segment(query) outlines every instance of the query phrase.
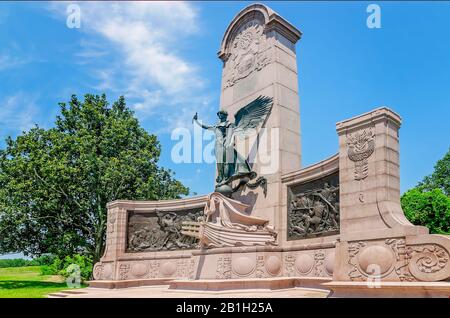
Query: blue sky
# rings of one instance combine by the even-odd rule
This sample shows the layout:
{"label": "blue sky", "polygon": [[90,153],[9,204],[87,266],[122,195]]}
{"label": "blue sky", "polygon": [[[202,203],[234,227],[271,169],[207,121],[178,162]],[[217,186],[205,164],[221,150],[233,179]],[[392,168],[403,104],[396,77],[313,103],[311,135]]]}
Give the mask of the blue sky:
{"label": "blue sky", "polygon": [[[147,132],[158,134],[163,148],[160,164],[175,171],[178,178],[199,195],[213,190],[214,164],[175,164],[171,159],[171,150],[176,141],[171,140],[170,133],[173,128],[184,126],[191,127],[191,119],[196,110],[204,121],[214,122],[220,94],[221,63],[216,54],[228,22],[250,2],[129,3],[81,3],[81,29],[66,27],[66,3],[28,2],[0,2],[0,148],[8,134],[14,136],[36,123],[43,127],[51,127],[58,112],[58,102],[67,101],[71,94],[106,93],[110,102],[124,94]],[[264,2],[304,33],[297,45],[301,112],[303,167],[315,163],[337,152],[338,146],[335,123],[381,106],[388,106],[402,116],[401,141],[401,191],[406,191],[431,172],[436,161],[444,155],[450,145],[450,40],[450,3],[434,2],[374,2],[381,6],[381,29],[369,29],[366,25],[368,2]]]}

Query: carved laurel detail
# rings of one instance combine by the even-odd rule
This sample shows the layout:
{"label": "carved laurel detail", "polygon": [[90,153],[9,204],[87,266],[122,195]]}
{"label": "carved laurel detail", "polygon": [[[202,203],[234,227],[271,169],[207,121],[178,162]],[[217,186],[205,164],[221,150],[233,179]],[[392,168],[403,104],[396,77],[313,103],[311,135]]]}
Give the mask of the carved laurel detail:
{"label": "carved laurel detail", "polygon": [[358,131],[353,134],[349,134],[347,137],[348,155],[349,159],[355,163],[354,178],[356,180],[360,180],[365,179],[368,175],[368,159],[374,151],[375,146],[374,143],[374,133],[372,128],[369,128]]}
{"label": "carved laurel detail", "polygon": [[349,264],[351,268],[348,274],[349,278],[353,281],[354,280],[362,280],[363,276],[364,276],[359,269],[357,262],[356,257],[359,252],[361,248],[366,246],[366,242],[357,242],[353,243],[348,244],[348,251],[349,255],[348,264]]}
{"label": "carved laurel detail", "polygon": [[130,270],[131,266],[128,264],[121,264],[119,267],[119,276],[121,280],[126,280],[128,278],[128,274]]}
{"label": "carved laurel detail", "polygon": [[317,277],[321,277],[323,273],[323,263],[324,265],[325,254],[323,250],[319,250],[314,252],[314,262],[315,260],[314,269],[314,276]]}
{"label": "carved laurel detail", "polygon": [[260,278],[264,277],[265,276],[264,265],[264,256],[260,255],[258,256],[257,257],[256,266],[256,270],[255,277]]}
{"label": "carved laurel detail", "polygon": [[417,281],[411,274],[408,268],[409,260],[406,250],[406,245],[404,239],[386,239],[385,243],[391,248],[394,253],[396,259],[396,263],[394,268],[397,275],[400,281]]}
{"label": "carved laurel detail", "polygon": [[295,257],[294,256],[290,254],[288,254],[284,255],[285,270],[286,274],[288,277],[293,276],[294,270]]}
{"label": "carved laurel detail", "polygon": [[155,278],[159,276],[159,273],[160,261],[151,261],[149,265],[150,269],[149,274],[150,278]]}
{"label": "carved laurel detail", "polygon": [[97,263],[94,265],[93,272],[93,276],[95,280],[98,280],[102,279],[102,275],[103,267],[101,263]]}

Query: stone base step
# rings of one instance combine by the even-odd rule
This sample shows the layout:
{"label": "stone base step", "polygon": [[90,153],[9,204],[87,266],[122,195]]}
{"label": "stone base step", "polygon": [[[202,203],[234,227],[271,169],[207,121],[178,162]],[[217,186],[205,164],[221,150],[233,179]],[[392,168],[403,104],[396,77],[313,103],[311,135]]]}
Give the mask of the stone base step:
{"label": "stone base step", "polygon": [[61,291],[61,293],[70,294],[83,294],[87,292],[83,291],[83,289],[72,289],[70,290],[65,290]]}
{"label": "stone base step", "polygon": [[51,293],[47,295],[47,298],[64,298],[68,296],[68,294],[60,292],[55,292],[57,293]]}
{"label": "stone base step", "polygon": [[165,285],[169,285],[169,283],[173,279],[157,278],[159,279],[152,279],[130,280],[122,280],[118,281],[114,280],[96,280],[87,282],[90,288],[99,288],[114,289],[119,288],[140,287],[144,286]]}
{"label": "stone base step", "polygon": [[450,282],[372,282],[369,284],[368,282],[340,281],[332,281],[327,283],[322,284],[323,287],[331,290],[330,297],[361,298],[377,298],[381,297],[386,298],[424,298],[437,297],[450,298]]}
{"label": "stone base step", "polygon": [[285,289],[300,287],[304,288],[327,289],[321,286],[324,283],[333,281],[329,278],[321,277],[284,277],[282,278],[271,278],[249,279],[233,279],[211,280],[174,280],[169,283],[169,289],[174,290],[193,290],[216,291],[253,289],[266,289],[270,290]]}
{"label": "stone base step", "polygon": [[57,292],[51,293],[47,295],[47,298],[64,298],[70,295],[83,294],[87,293],[81,289],[71,289],[69,290],[64,290]]}

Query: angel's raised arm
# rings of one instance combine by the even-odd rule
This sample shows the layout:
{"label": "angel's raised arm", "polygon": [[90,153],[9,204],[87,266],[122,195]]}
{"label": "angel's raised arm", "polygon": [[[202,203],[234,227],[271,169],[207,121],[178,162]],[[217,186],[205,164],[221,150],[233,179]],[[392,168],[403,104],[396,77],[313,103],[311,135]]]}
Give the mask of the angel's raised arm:
{"label": "angel's raised arm", "polygon": [[193,118],[193,122],[197,123],[201,128],[209,130],[213,130],[214,128],[214,126],[204,125],[200,122],[198,121],[198,117],[197,113],[196,113]]}

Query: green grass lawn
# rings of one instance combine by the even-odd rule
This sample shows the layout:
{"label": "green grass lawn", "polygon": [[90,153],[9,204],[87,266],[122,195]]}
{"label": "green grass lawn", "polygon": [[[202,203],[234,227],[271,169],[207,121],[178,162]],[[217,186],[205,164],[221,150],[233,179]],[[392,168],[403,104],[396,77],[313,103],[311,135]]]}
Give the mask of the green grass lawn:
{"label": "green grass lawn", "polygon": [[[50,293],[69,289],[63,277],[54,275],[40,275],[40,266],[28,266],[26,267],[20,267],[0,268],[0,298],[41,298],[45,297]],[[82,285],[81,287],[86,287]]]}

